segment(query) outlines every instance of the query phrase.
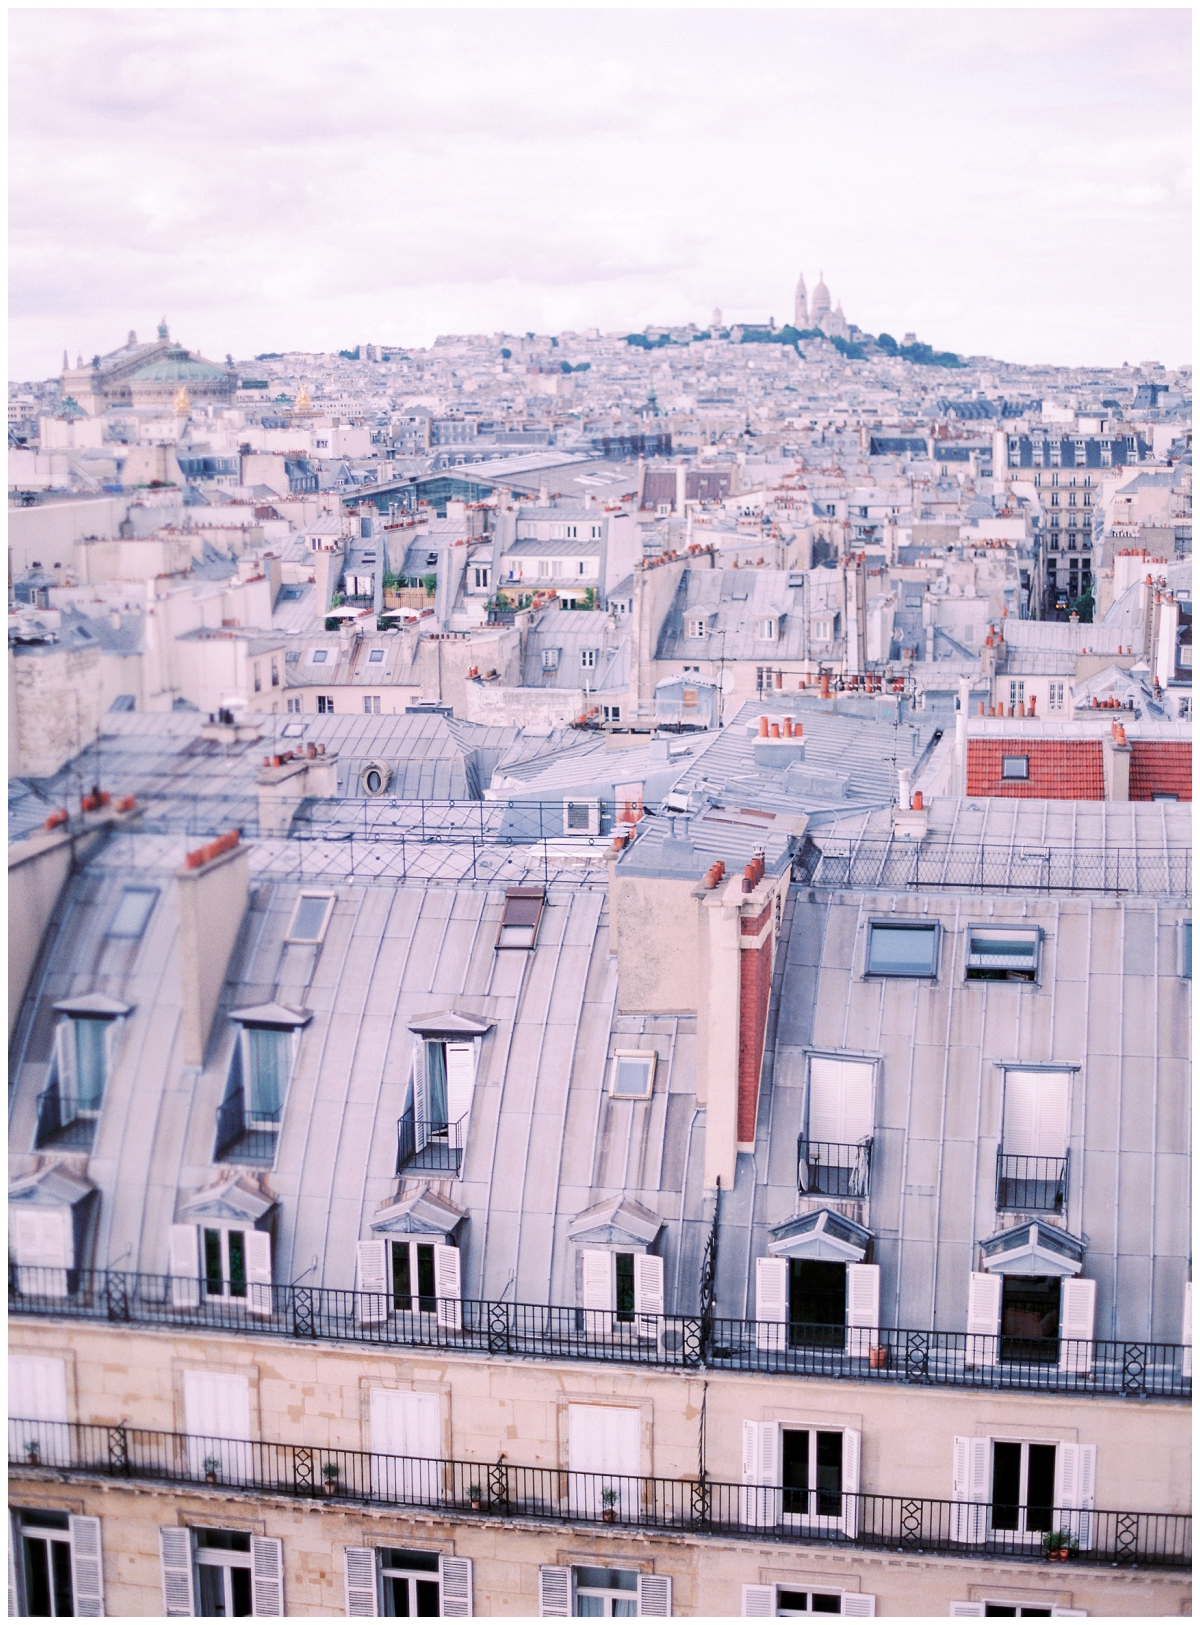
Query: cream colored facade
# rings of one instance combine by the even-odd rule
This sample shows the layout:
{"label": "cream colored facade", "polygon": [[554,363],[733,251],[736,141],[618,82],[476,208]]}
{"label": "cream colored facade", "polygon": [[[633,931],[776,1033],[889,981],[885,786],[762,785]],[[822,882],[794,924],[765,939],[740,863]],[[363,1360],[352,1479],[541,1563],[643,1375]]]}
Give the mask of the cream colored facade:
{"label": "cream colored facade", "polygon": [[[480,1481],[502,1452],[509,1466],[569,1467],[568,1407],[587,1404],[632,1408],[640,1414],[640,1474],[688,1482],[698,1477],[702,1415],[706,1415],[705,1460],[710,1483],[741,1483],[743,1420],[861,1431],[863,1487],[866,1494],[950,1499],[952,1442],[957,1434],[1099,1444],[1096,1506],[1113,1504],[1105,1485],[1120,1480],[1121,1505],[1186,1512],[1191,1478],[1184,1405],[998,1393],[717,1372],[693,1375],[584,1362],[530,1360],[300,1342],[289,1339],[17,1320],[10,1325],[10,1350],[63,1360],[72,1421],[171,1432],[185,1431],[184,1374],[195,1370],[246,1377],[252,1436],[263,1441],[310,1446],[319,1464],[322,1450],[371,1451],[371,1391],[383,1388],[437,1396],[442,1459],[480,1463]],[[559,1564],[631,1569],[670,1577],[675,1616],[737,1617],[746,1584],[868,1595],[878,1616],[947,1617],[954,1602],[989,1602],[1079,1610],[1099,1616],[1164,1617],[1189,1613],[1190,1584],[1185,1572],[1117,1569],[1076,1556],[1071,1565],[933,1556],[911,1550],[844,1550],[835,1545],[667,1533],[621,1526],[388,1508],[260,1492],[125,1483],[107,1476],[16,1466],[10,1486],[10,1505],[80,1513],[101,1519],[107,1614],[120,1618],[162,1613],[157,1530],[173,1526],[251,1531],[283,1542],[285,1612],[299,1618],[343,1615],[345,1546],[419,1549],[472,1559],[475,1615],[537,1615],[539,1566]]]}

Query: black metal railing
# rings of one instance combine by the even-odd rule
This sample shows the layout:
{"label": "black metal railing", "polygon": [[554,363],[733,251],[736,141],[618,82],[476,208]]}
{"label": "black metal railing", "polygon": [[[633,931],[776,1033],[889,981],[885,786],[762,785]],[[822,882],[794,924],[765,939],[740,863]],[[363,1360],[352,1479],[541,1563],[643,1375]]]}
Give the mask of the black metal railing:
{"label": "black metal railing", "polygon": [[[686,1479],[651,1478],[486,1462],[388,1456],[341,1449],[184,1435],[119,1426],[53,1423],[17,1419],[9,1422],[9,1469],[67,1471],[110,1478],[193,1484],[361,1504],[419,1507],[459,1518],[474,1515],[616,1525],[633,1529],[963,1556],[1043,1560],[1043,1536],[995,1525],[1021,1521],[990,1505],[908,1496],[801,1490]],[[1074,1561],[1159,1568],[1185,1568],[1190,1560],[1190,1516],[1182,1514],[1042,1508],[1037,1522],[1071,1535]]]}
{"label": "black metal railing", "polygon": [[941,839],[933,833],[922,842],[835,839],[807,840],[794,865],[795,878],[807,886],[848,890],[919,890],[1021,891],[1147,895],[1190,897],[1190,851],[1184,848],[1105,849],[1053,848],[1016,840],[1008,845],[986,845]]}
{"label": "black metal railing", "polygon": [[847,1198],[865,1198],[869,1192],[870,1165],[872,1142],[869,1138],[856,1144],[814,1141],[801,1137],[798,1143],[798,1189],[805,1194]]}
{"label": "black metal railing", "polygon": [[9,1313],[191,1328],[202,1330],[553,1359],[579,1359],[674,1368],[731,1370],[795,1376],[1005,1390],[1188,1400],[1191,1393],[1191,1347],[1149,1341],[1057,1340],[1058,1360],[1046,1362],[1044,1342],[1031,1343],[1025,1360],[1015,1338],[905,1329],[799,1325],[794,1337],[790,1323],[642,1314],[627,1322],[610,1311],[468,1299],[438,1299],[429,1313],[398,1307],[391,1294],[291,1285],[259,1286],[249,1298],[208,1297],[204,1280],[128,1273],[10,1266]]}
{"label": "black metal railing", "polygon": [[459,1173],[465,1143],[468,1120],[466,1115],[453,1124],[438,1120],[418,1120],[411,1111],[398,1121],[398,1145],[396,1170],[426,1170]]}
{"label": "black metal railing", "polygon": [[36,1142],[37,1149],[52,1146],[61,1149],[88,1150],[92,1147],[100,1103],[92,1097],[84,1100],[63,1090],[57,1080],[38,1096]]}
{"label": "black metal railing", "polygon": [[247,1114],[243,1091],[239,1089],[224,1100],[218,1110],[214,1160],[254,1164],[271,1163],[274,1159],[282,1109]]}
{"label": "black metal railing", "polygon": [[998,1211],[1019,1211],[1063,1213],[1066,1201],[1068,1158],[1010,1155],[1000,1151],[997,1158],[996,1205]]}

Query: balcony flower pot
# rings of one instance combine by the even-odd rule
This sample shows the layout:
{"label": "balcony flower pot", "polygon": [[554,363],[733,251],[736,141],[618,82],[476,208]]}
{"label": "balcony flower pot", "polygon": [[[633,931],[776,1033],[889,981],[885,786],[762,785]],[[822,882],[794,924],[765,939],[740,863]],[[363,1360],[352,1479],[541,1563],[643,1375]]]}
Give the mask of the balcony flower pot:
{"label": "balcony flower pot", "polygon": [[613,1507],[605,1507],[602,1511],[602,1519],[607,1523],[614,1523],[616,1520],[616,1509]]}
{"label": "balcony flower pot", "polygon": [[221,1464],[219,1458],[209,1456],[204,1461],[204,1473],[206,1484],[215,1485],[218,1480],[218,1472]]}
{"label": "balcony flower pot", "polygon": [[323,1491],[326,1496],[332,1496],[337,1493],[340,1470],[337,1464],[327,1463],[323,1470]]}
{"label": "balcony flower pot", "polygon": [[25,1449],[26,1451],[27,1463],[32,1466],[38,1466],[40,1463],[40,1446],[37,1440],[27,1442]]}
{"label": "balcony flower pot", "polygon": [[482,1506],[482,1490],[479,1484],[473,1484],[468,1487],[468,1497],[471,1510],[477,1512],[481,1510]]}
{"label": "balcony flower pot", "polygon": [[884,1343],[870,1347],[869,1352],[869,1368],[874,1369],[884,1369],[888,1366],[890,1356],[888,1348]]}
{"label": "balcony flower pot", "polygon": [[1071,1531],[1066,1529],[1049,1532],[1043,1536],[1043,1548],[1046,1561],[1067,1563],[1073,1556],[1077,1543]]}

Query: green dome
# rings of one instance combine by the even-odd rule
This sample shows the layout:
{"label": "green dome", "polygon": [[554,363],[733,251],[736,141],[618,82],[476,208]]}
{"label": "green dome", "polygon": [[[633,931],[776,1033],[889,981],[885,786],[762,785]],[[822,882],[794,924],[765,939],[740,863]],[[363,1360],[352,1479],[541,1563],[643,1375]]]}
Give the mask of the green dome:
{"label": "green dome", "polygon": [[182,385],[209,382],[227,382],[231,375],[225,368],[204,361],[183,359],[166,359],[152,364],[140,370],[133,376],[132,383],[158,383]]}

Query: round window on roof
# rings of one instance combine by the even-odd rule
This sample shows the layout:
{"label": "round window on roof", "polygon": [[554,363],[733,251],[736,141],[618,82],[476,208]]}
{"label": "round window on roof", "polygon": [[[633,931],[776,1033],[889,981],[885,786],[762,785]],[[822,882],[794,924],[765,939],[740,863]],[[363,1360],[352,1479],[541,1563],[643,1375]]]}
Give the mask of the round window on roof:
{"label": "round window on roof", "polygon": [[385,794],[390,784],[391,770],[387,763],[379,760],[372,760],[363,764],[360,774],[360,782],[364,794],[371,797],[377,797]]}

